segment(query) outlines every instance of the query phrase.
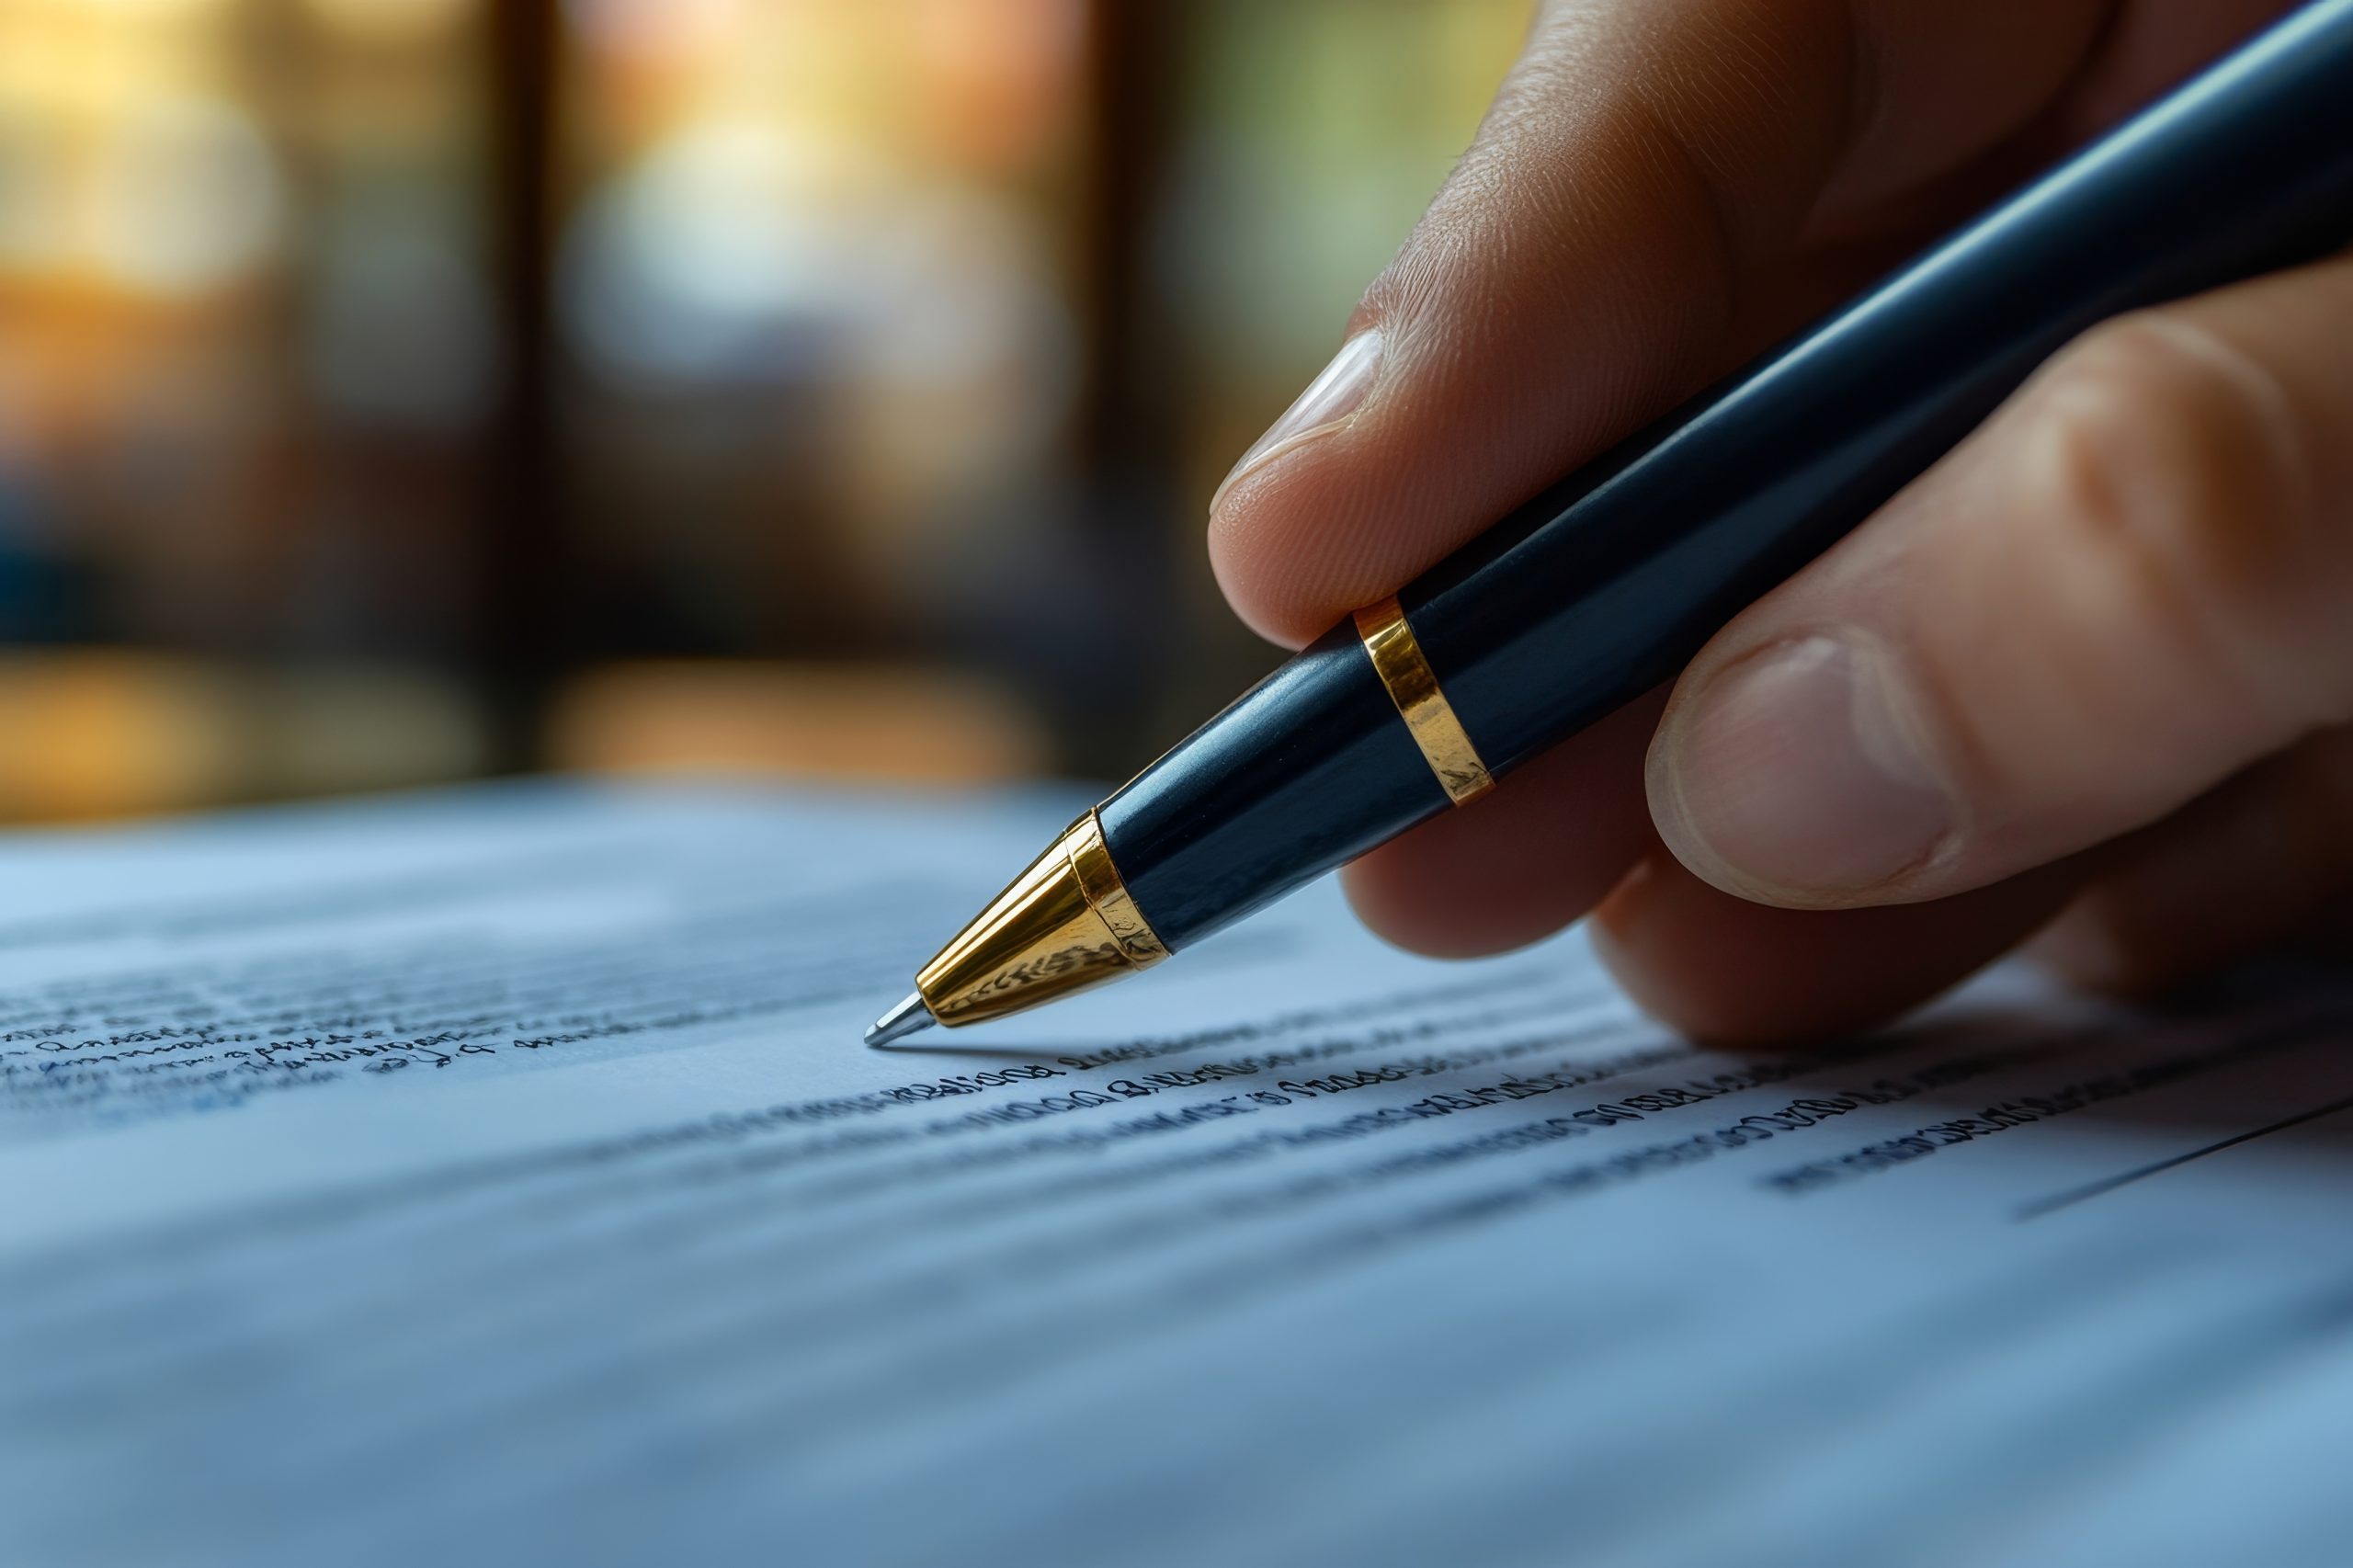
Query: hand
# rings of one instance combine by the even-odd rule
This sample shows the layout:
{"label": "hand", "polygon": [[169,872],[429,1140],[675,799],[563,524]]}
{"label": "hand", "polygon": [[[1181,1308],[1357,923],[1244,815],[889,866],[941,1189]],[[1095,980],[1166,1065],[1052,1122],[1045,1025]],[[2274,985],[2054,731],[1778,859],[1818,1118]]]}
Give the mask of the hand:
{"label": "hand", "polygon": [[[2353,907],[2353,261],[2340,259],[2110,323],[2061,354],[1964,444],[1827,555],[1733,621],[1674,684],[1350,869],[1349,892],[1370,925],[1407,948],[1464,955],[1527,943],[1596,908],[1601,950],[1637,998],[1692,1034],[1754,1040],[1856,1027],[1907,1007],[2040,930],[2038,950],[2083,981],[2123,989],[2165,986]],[[1557,0],[1545,6],[1477,141],[1358,311],[1334,365],[1237,467],[1211,506],[1211,559],[1233,608],[1265,635],[1295,645],[1410,580],[1544,483],[1828,305],[2290,7],[2274,0]]]}

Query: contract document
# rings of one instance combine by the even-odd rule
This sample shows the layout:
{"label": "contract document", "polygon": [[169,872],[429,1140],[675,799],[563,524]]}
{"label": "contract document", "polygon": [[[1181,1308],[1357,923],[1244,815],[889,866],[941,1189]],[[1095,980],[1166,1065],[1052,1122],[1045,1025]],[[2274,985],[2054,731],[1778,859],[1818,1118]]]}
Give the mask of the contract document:
{"label": "contract document", "polygon": [[1320,887],[1140,977],[1047,1011],[874,1052],[858,1037],[936,944],[1083,804],[1071,796],[818,798],[545,785],[0,840],[0,1561],[8,1564],[2340,1564],[2352,1560],[2353,983],[2282,967],[2160,1013],[2083,999],[2004,968],[1890,1032],[1756,1055],[1702,1050],[1646,1022],[1615,992],[1577,934],[1491,962],[1439,965],[1382,949]]}

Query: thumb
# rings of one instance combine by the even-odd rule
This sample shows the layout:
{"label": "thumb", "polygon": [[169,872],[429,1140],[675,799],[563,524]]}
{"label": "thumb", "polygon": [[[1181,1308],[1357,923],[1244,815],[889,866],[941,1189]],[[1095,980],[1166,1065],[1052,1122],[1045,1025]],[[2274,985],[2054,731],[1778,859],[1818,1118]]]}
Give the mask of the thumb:
{"label": "thumb", "polygon": [[1650,752],[1649,788],[1654,819],[1678,858],[1717,887],[1770,904],[1821,907],[1919,902],[1988,884],[2156,821],[2263,756],[2353,716],[2353,263],[2341,259],[2110,324],[2063,355],[1954,453],[1825,558],[1745,612],[1703,651],[1680,682]]}

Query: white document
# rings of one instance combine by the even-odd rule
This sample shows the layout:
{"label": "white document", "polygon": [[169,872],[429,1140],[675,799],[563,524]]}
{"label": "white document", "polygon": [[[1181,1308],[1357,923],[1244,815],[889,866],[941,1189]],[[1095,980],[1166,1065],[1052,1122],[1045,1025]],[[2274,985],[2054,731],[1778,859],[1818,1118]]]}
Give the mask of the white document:
{"label": "white document", "polygon": [[934,945],[1073,813],[1072,798],[802,800],[528,787],[0,844],[0,1564],[2277,1564],[2353,1561],[2346,1439],[2353,1425],[2353,985],[2313,974],[2274,974],[2209,1007],[2156,1017],[2066,997],[2004,970],[1892,1035],[1759,1057],[1699,1051],[1641,1020],[1571,936],[1506,960],[1441,966],[1380,948],[1321,887],[1142,977],[1044,1013],[870,1052],[858,1035]]}

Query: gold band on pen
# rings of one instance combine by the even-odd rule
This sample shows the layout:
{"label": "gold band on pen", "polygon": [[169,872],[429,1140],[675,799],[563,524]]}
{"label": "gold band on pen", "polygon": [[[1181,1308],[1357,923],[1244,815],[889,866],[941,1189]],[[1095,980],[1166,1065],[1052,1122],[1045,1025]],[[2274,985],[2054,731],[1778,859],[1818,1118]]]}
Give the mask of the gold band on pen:
{"label": "gold band on pen", "polygon": [[1111,934],[1127,959],[1139,968],[1168,957],[1168,951],[1136,905],[1108,852],[1097,813],[1089,811],[1065,836],[1066,850],[1084,898]]}
{"label": "gold band on pen", "polygon": [[1492,788],[1494,780],[1441,689],[1394,596],[1355,612],[1355,625],[1377,673],[1437,778],[1453,803],[1461,806]]}

